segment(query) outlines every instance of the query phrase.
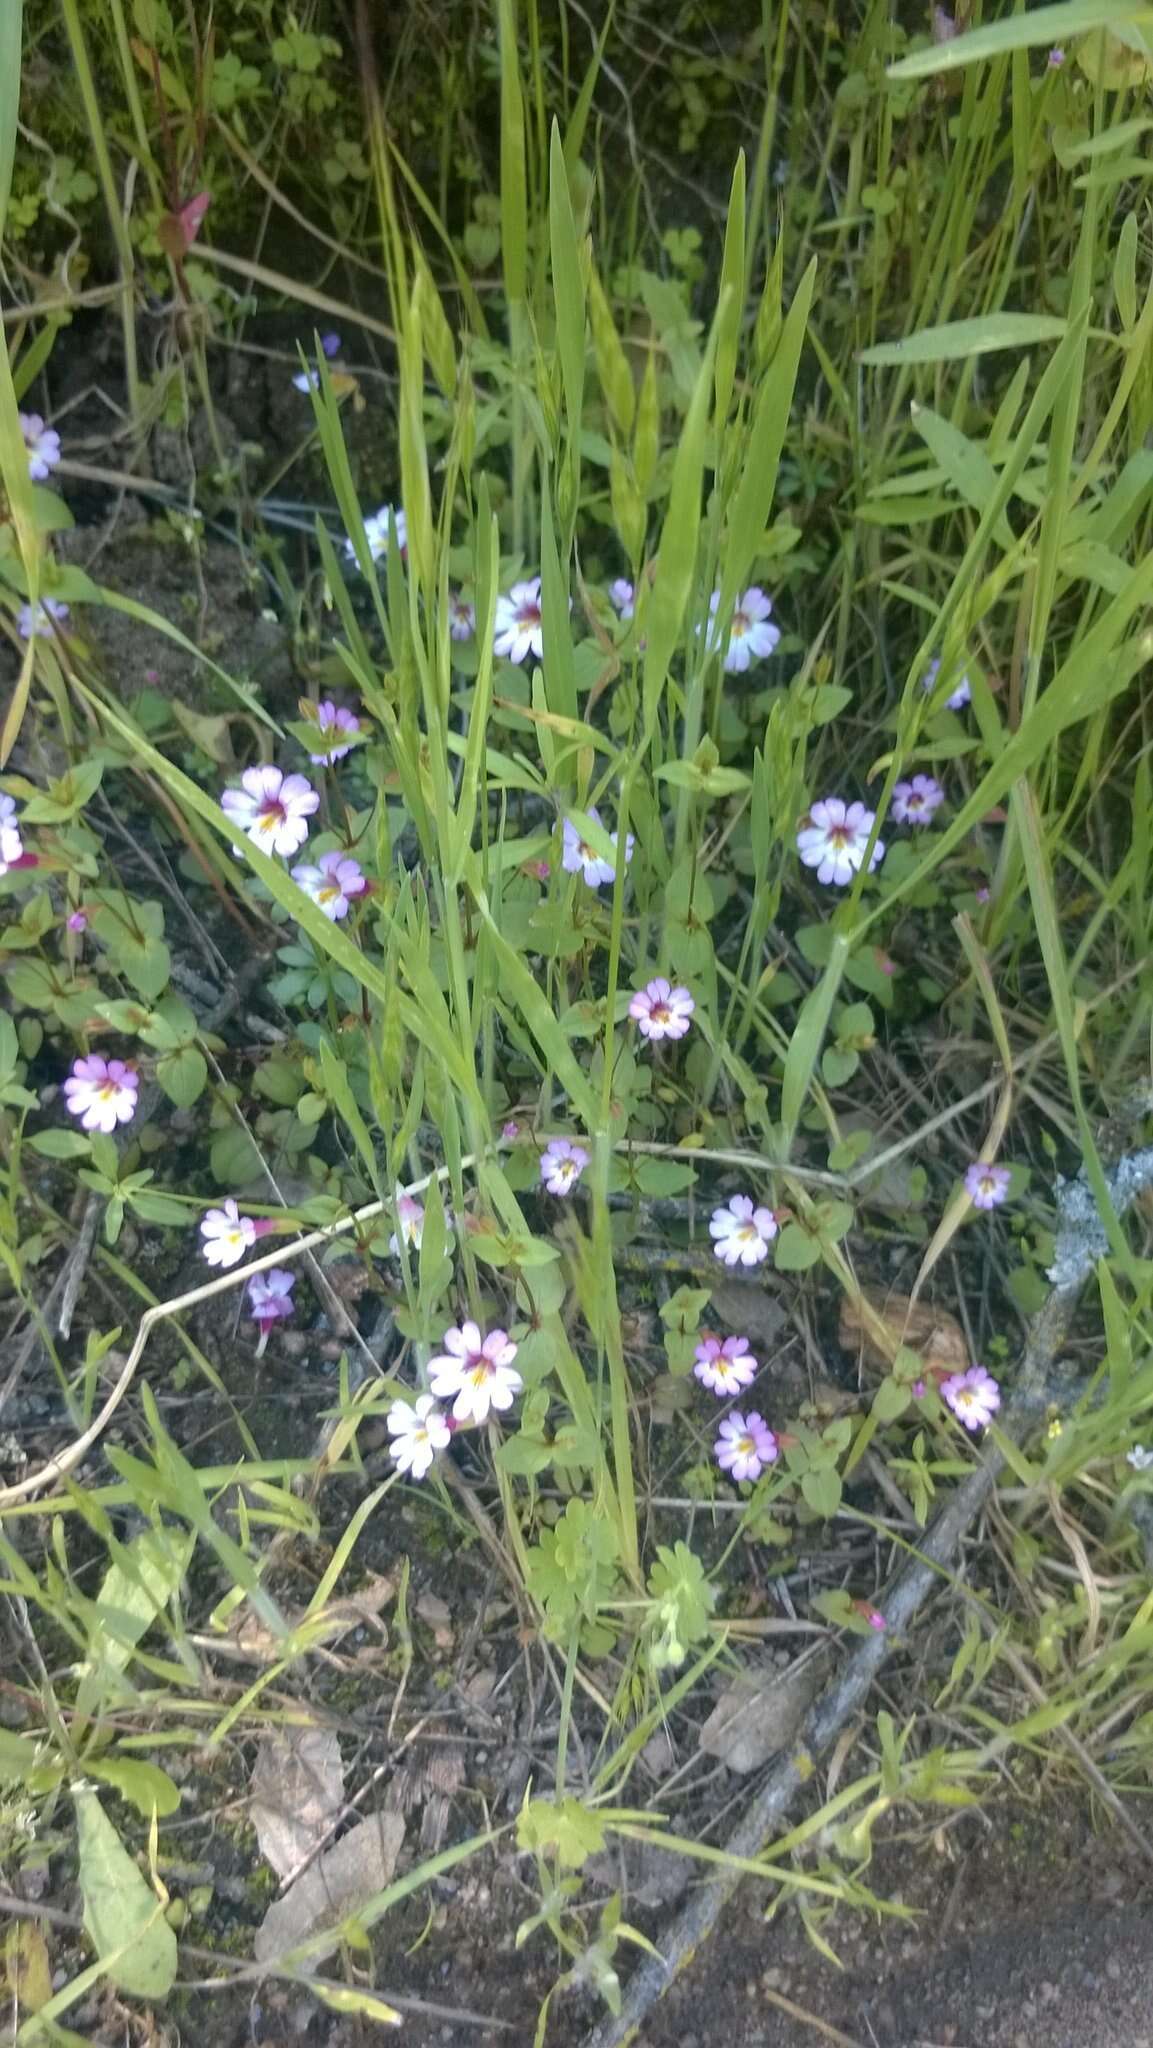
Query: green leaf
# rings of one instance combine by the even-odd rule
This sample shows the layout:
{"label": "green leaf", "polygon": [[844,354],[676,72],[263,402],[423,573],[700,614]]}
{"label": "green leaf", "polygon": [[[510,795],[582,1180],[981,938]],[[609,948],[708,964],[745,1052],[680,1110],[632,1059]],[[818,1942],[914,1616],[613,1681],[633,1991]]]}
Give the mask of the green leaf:
{"label": "green leaf", "polygon": [[90,1155],[90,1140],[80,1132],[67,1129],[49,1129],[35,1134],[26,1140],[29,1149],[44,1157],[59,1160],[66,1160]]}
{"label": "green leaf", "polygon": [[842,1484],[839,1473],[832,1466],[821,1466],[808,1469],[801,1476],[801,1491],[806,1504],[816,1513],[826,1519],[830,1518],[838,1511],[842,1496]]}
{"label": "green leaf", "polygon": [[807,1270],[816,1264],[820,1257],[820,1247],[818,1241],[795,1222],[788,1222],[775,1242],[775,1264],[778,1271],[799,1272]]}
{"label": "green leaf", "polygon": [[80,1787],[75,1793],[79,1846],[79,1875],[85,1928],[114,1985],[132,1996],[149,1999],[165,1998],[175,1981],[178,1965],[176,1936],[164,1917],[164,1908],[125,1849],[93,1790]]}
{"label": "green leaf", "polygon": [[141,1759],[103,1759],[99,1763],[86,1760],[85,1767],[87,1775],[109,1785],[138,1810],[144,1818],[150,1819],[154,1811],[162,1818],[176,1811],[181,1801],[181,1792],[166,1771],[156,1765]]}
{"label": "green leaf", "polygon": [[38,1752],[38,1743],[0,1727],[0,1783],[26,1783],[36,1765]]}
{"label": "green leaf", "polygon": [[532,1800],[522,1809],[517,1821],[517,1842],[522,1850],[537,1853],[552,1852],[563,1867],[580,1870],[590,1855],[601,1852],[605,1843],[605,1829],[598,1816],[572,1797],[566,1797],[558,1804],[544,1800]]}
{"label": "green leaf", "polygon": [[861,352],[857,360],[866,366],[891,367],[970,359],[979,355],[1011,348],[1030,347],[1064,338],[1067,322],[1052,316],[1001,312],[927,328],[897,341],[877,345]]}
{"label": "green leaf", "polygon": [[1147,0],[1059,0],[1059,4],[1037,7],[918,50],[887,68],[891,79],[915,79],[933,76],[1018,50],[1066,44],[1068,40],[1095,29],[1109,28],[1125,22],[1153,23],[1153,9]]}
{"label": "green leaf", "polygon": [[171,1101],[179,1108],[189,1108],[199,1097],[207,1083],[208,1071],[207,1061],[198,1048],[192,1045],[184,1045],[179,1050],[166,1054],[157,1062],[156,1077],[159,1084]]}

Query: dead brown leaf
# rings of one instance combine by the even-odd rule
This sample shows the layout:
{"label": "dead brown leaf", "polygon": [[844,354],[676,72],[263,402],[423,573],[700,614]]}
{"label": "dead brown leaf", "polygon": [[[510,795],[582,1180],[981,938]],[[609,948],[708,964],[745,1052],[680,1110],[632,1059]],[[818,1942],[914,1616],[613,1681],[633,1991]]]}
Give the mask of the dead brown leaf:
{"label": "dead brown leaf", "polygon": [[[355,1628],[371,1623],[382,1636],[386,1633],[376,1617],[395,1595],[396,1581],[390,1576],[373,1576],[355,1594],[330,1602],[322,1612],[307,1616],[304,1610],[286,1613],[290,1633],[301,1629],[308,1635],[309,1647],[330,1646]],[[227,1630],[218,1636],[199,1633],[190,1637],[195,1645],[230,1660],[257,1665],[270,1665],[280,1661],[285,1652],[284,1639],[276,1635],[249,1610],[241,1607],[233,1617]]]}
{"label": "dead brown leaf", "polygon": [[251,1816],[261,1851],[278,1876],[284,1879],[297,1870],[324,1839],[341,1811],[344,1795],[343,1769],[338,1739],[332,1731],[316,1727],[268,1730],[261,1741],[253,1771]]}
{"label": "dead brown leaf", "polygon": [[[397,1812],[380,1812],[368,1818],[312,1863],[284,1896],[271,1904],[253,1942],[257,1962],[269,1965],[318,1932],[338,1925],[391,1883],[405,1832],[404,1818]],[[335,1938],[330,1948],[310,1956],[303,1966],[310,1973],[337,1948]]]}
{"label": "dead brown leaf", "polygon": [[967,1339],[957,1319],[948,1312],[899,1294],[864,1289],[859,1297],[843,1299],[838,1331],[840,1346],[859,1355],[866,1365],[883,1373],[889,1370],[899,1350],[905,1347],[918,1355],[928,1371],[965,1372],[971,1363]]}

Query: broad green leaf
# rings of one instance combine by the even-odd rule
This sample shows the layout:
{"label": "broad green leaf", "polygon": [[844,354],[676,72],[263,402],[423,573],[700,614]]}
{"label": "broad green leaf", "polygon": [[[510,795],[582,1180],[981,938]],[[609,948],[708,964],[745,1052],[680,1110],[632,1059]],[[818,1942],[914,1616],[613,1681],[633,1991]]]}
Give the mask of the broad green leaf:
{"label": "broad green leaf", "polygon": [[93,1790],[81,1786],[75,1794],[79,1847],[79,1874],[85,1928],[114,1985],[132,1996],[147,1999],[165,1998],[175,1981],[178,1965],[176,1936],[164,1917],[163,1906],[124,1847]]}
{"label": "broad green leaf", "polygon": [[199,1097],[207,1083],[208,1069],[205,1057],[196,1046],[186,1045],[159,1058],[156,1068],[156,1078],[167,1097],[179,1108],[189,1108]]}
{"label": "broad green leaf", "polygon": [[102,1758],[99,1762],[85,1761],[87,1775],[107,1784],[138,1810],[144,1818],[150,1819],[153,1812],[164,1818],[176,1811],[180,1805],[181,1793],[169,1774],[158,1766],[143,1759],[131,1758]]}
{"label": "broad green leaf", "polygon": [[86,1662],[80,1667],[76,1711],[84,1719],[97,1711],[108,1688],[108,1678],[123,1671],[131,1659],[133,1650],[182,1584],[192,1549],[192,1538],[185,1532],[167,1528],[148,1530],[128,1544],[107,1570],[96,1596],[89,1625]]}
{"label": "broad green leaf", "polygon": [[1030,347],[1062,339],[1066,332],[1066,322],[1054,316],[1000,312],[927,328],[896,341],[876,345],[862,351],[857,360],[867,366],[893,367],[969,359],[980,355],[1011,348]]}
{"label": "broad green leaf", "polygon": [[781,1120],[786,1152],[791,1144],[822,1048],[831,1012],[850,951],[849,941],[838,933],[834,938],[828,962],[820,981],[806,998],[793,1031],[786,1057],[781,1099]]}

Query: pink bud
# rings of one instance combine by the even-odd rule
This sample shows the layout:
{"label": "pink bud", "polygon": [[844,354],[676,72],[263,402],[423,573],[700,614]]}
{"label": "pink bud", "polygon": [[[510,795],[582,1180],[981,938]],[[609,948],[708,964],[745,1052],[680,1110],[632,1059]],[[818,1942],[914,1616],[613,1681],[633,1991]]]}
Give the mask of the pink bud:
{"label": "pink bud", "polygon": [[69,915],[66,921],[68,930],[78,934],[84,932],[88,926],[88,915],[83,909],[78,909]]}

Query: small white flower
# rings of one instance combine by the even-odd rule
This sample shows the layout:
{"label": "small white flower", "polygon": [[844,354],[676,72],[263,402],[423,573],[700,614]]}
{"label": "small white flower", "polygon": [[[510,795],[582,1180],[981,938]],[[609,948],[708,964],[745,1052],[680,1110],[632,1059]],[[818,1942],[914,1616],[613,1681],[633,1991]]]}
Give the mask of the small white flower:
{"label": "small white flower", "polygon": [[589,1154],[584,1148],[561,1136],[550,1141],[541,1156],[540,1165],[541,1180],[548,1191],[554,1195],[563,1197],[571,1193],[589,1163]]}
{"label": "small white flower", "polygon": [[24,850],[17,819],[17,807],[14,799],[6,794],[0,794],[0,877],[6,874],[10,866],[22,859]]}
{"label": "small white flower", "polygon": [[781,637],[779,629],[770,622],[772,604],[766,593],[754,585],[736,599],[728,628],[727,646],[724,628],[716,616],[721,594],[719,589],[713,592],[709,607],[710,616],[706,644],[713,653],[725,646],[723,668],[726,673],[742,673],[748,670],[752,660],[765,658],[773,652]]}
{"label": "small white flower", "polygon": [[240,1215],[235,1199],[229,1197],[221,1208],[210,1209],[202,1219],[199,1227],[203,1240],[203,1256],[209,1265],[227,1268],[238,1262],[257,1240],[256,1219]]}
{"label": "small white flower", "polygon": [[64,1094],[69,1113],[79,1117],[85,1130],[111,1134],[119,1124],[131,1121],[137,1109],[139,1082],[136,1071],[120,1060],[107,1060],[98,1053],[75,1060],[71,1074],[64,1083]]}
{"label": "small white flower", "polygon": [[633,619],[635,611],[635,589],[633,583],[625,578],[616,578],[609,587],[609,597],[612,604],[622,622],[627,622]]}
{"label": "small white flower", "polygon": [[316,369],[301,370],[293,376],[292,383],[295,389],[303,394],[320,387],[320,378],[319,373]]}
{"label": "small white flower", "polygon": [[[615,880],[616,867],[600,856],[595,849],[581,838],[577,825],[566,817],[563,823],[562,840],[562,867],[568,873],[582,873],[587,886],[594,889]],[[634,836],[630,833],[626,835],[625,866],[631,861],[635,845]],[[591,806],[587,815],[596,824],[601,825],[599,811]],[[618,843],[618,835],[613,832],[608,836],[615,851]]]}
{"label": "small white flower", "polygon": [[709,1230],[714,1242],[715,1256],[728,1266],[751,1266],[761,1262],[767,1257],[770,1244],[779,1232],[773,1212],[766,1207],[755,1205],[751,1197],[738,1195],[731,1198],[728,1204],[715,1210],[710,1220]]}
{"label": "small white flower", "polygon": [[56,626],[63,626],[71,613],[68,603],[50,598],[39,600],[35,608],[27,602],[19,608],[17,626],[20,637],[24,639],[35,637],[54,638]]}
{"label": "small white flower", "polygon": [[352,902],[366,891],[366,882],[362,870],[353,858],[337,850],[321,855],[317,865],[301,865],[290,870],[292,878],[316,904],[330,921],[339,921],[347,915]]}
{"label": "small white flower", "polygon": [[1135,1445],[1128,1451],[1126,1461],[1135,1472],[1144,1472],[1153,1468],[1153,1449],[1139,1445]]}
{"label": "small white flower", "polygon": [[[386,555],[394,538],[403,556],[407,545],[406,517],[402,508],[396,510],[386,505],[364,520],[364,530],[369,552],[374,562]],[[356,549],[351,539],[345,539],[345,553],[350,560],[356,561]]]}
{"label": "small white flower", "polygon": [[[798,832],[797,844],[801,859],[806,866],[818,869],[817,878],[824,885],[845,886],[860,869],[876,815],[858,801],[847,806],[841,798],[832,797],[813,803]],[[869,863],[870,873],[877,867],[884,853],[884,844],[878,838]]]}
{"label": "small white flower", "polygon": [[449,598],[449,628],[451,640],[458,642],[465,642],[472,638],[475,632],[476,622],[475,607],[459,593]]}
{"label": "small white flower", "polygon": [[494,629],[494,653],[499,656],[507,656],[515,665],[523,662],[530,653],[539,661],[543,656],[542,627],[541,580],[539,576],[513,585],[509,593],[498,595],[496,603]]}
{"label": "small white flower", "polygon": [[308,819],[319,807],[320,797],[305,777],[296,774],[286,775],[274,765],[248,768],[241,776],[241,790],[226,790],[221,800],[222,807],[232,823],[264,851],[289,856],[297,852],[308,837]]}
{"label": "small white flower", "polygon": [[500,1328],[484,1336],[476,1322],[466,1321],[461,1327],[448,1329],[444,1338],[446,1353],[429,1361],[429,1383],[433,1393],[441,1399],[453,1398],[453,1418],[458,1422],[472,1422],[481,1426],[488,1418],[490,1410],[507,1411],[523,1387],[523,1380],[512,1364],[518,1348]]}
{"label": "small white flower", "polygon": [[893,794],[893,817],[899,823],[920,826],[931,823],[934,813],[944,800],[945,794],[943,787],[935,778],[919,773],[909,781],[897,782]]}
{"label": "small white flower", "polygon": [[399,1471],[419,1480],[428,1474],[438,1451],[445,1449],[451,1440],[450,1426],[432,1396],[427,1394],[419,1397],[414,1404],[399,1400],[391,1405],[386,1414],[386,1427],[393,1440],[389,1448],[389,1455]]}
{"label": "small white flower", "polygon": [[20,413],[18,417],[28,457],[29,478],[34,481],[44,481],[61,460],[61,447],[59,433],[48,427],[41,415]]}
{"label": "small white flower", "polygon": [[[945,707],[955,711],[962,709],[971,702],[971,687],[967,674],[962,674],[958,682],[945,700]],[[935,687],[941,666],[940,658],[934,658],[929,664],[922,679],[922,687],[929,694]]]}

